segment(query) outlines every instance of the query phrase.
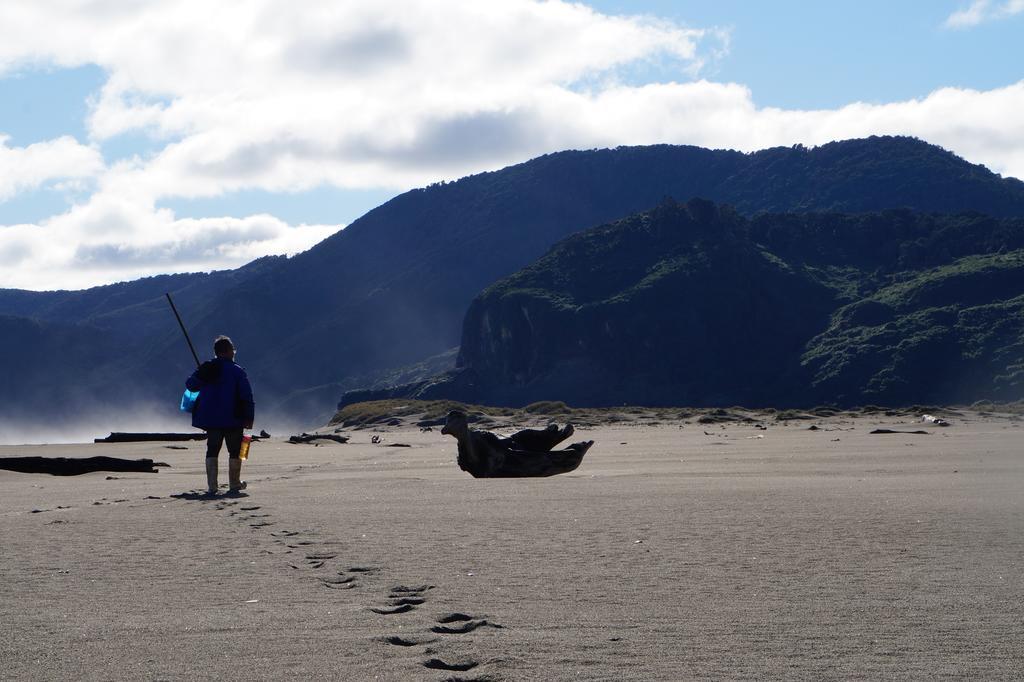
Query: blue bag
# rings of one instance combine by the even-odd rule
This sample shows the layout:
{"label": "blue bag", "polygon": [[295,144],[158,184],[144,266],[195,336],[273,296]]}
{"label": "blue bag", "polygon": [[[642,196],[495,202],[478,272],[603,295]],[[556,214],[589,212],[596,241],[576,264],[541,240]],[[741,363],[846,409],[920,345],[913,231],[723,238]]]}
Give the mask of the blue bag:
{"label": "blue bag", "polygon": [[185,389],[180,402],[180,411],[189,413],[193,412],[200,393],[199,391],[193,391]]}

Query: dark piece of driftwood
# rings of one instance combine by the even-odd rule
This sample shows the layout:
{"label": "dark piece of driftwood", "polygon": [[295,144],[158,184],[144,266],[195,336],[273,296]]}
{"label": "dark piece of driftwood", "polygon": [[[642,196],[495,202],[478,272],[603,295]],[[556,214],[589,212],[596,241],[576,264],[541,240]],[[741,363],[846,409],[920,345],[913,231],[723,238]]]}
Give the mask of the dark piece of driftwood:
{"label": "dark piece of driftwood", "polygon": [[[575,431],[570,423],[560,430],[556,425],[543,430],[523,430],[508,438],[503,438],[489,432],[473,430],[468,427],[468,419],[465,413],[456,410],[449,413],[442,433],[454,436],[458,443],[458,463],[461,469],[478,478],[545,477],[574,471],[578,466],[594,441],[584,441],[575,443],[560,451],[550,451],[553,447],[570,436]],[[530,445],[535,449],[526,449],[524,445]]]}
{"label": "dark piece of driftwood", "polygon": [[112,432],[107,438],[94,438],[94,443],[115,443],[134,442],[157,441],[191,441],[206,440],[208,434],[204,433],[138,433]]}
{"label": "dark piece of driftwood", "polygon": [[318,440],[329,440],[344,444],[348,442],[349,437],[332,434],[313,434],[301,433],[303,434],[290,436],[288,442],[291,443],[309,443]]}
{"label": "dark piece of driftwood", "polygon": [[169,467],[166,463],[155,462],[151,459],[140,459],[132,460],[102,456],[83,458],[43,457],[16,457],[0,458],[0,468],[25,473],[43,473],[58,476],[72,476],[101,471],[158,473],[156,467]]}
{"label": "dark piece of driftwood", "polygon": [[907,431],[899,430],[883,429],[879,428],[881,429],[876,429],[870,432],[870,434],[899,434],[922,435],[930,435],[929,432],[921,430]]}

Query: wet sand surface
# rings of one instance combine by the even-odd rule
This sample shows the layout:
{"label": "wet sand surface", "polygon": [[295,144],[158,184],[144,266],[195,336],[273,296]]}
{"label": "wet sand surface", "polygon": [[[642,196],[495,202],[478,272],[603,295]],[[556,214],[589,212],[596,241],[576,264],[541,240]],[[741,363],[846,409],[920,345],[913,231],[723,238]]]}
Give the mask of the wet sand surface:
{"label": "wet sand surface", "polygon": [[[190,493],[204,489],[203,443],[165,443],[0,446],[2,456],[149,457],[172,465],[158,474],[100,472],[70,478],[0,471],[0,674],[5,679],[146,679],[613,680],[895,678],[1019,679],[1024,673],[1024,431],[1013,417],[965,414],[946,429],[895,418],[823,419],[782,424],[621,424],[578,429],[577,438],[597,441],[577,471],[548,479],[476,480],[456,468],[454,439],[413,427],[349,432],[349,444],[291,445],[278,440],[256,443],[244,472],[248,496],[207,498]],[[928,434],[869,434],[879,426]]]}

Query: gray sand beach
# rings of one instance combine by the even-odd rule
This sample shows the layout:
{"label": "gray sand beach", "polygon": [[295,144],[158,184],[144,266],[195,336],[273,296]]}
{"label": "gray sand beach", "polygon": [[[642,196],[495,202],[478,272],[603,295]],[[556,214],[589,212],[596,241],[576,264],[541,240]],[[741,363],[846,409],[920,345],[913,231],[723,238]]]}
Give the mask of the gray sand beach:
{"label": "gray sand beach", "polygon": [[[579,428],[578,435],[596,443],[576,472],[545,479],[476,480],[456,468],[454,439],[411,426],[349,432],[349,444],[292,445],[279,438],[254,444],[245,472],[248,496],[207,498],[190,494],[204,487],[202,442],[0,446],[0,456],[149,457],[171,465],[157,474],[99,472],[68,478],[0,471],[0,670],[4,679],[78,679],[615,680],[892,678],[1019,679],[1024,673],[1024,431],[1014,416],[964,413],[944,429],[902,418],[866,416],[775,424],[621,423]],[[925,430],[928,434],[870,434],[878,428]]]}

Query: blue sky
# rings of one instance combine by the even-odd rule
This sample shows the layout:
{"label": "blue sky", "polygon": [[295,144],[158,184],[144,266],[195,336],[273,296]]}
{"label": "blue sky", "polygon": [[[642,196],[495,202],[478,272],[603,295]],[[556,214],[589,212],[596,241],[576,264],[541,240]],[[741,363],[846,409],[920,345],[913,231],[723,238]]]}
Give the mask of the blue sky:
{"label": "blue sky", "polygon": [[812,144],[872,134],[913,134],[1007,175],[1024,176],[1024,0],[904,2],[695,2],[595,0],[580,4],[523,0],[397,0],[376,4],[308,0],[300,10],[269,0],[222,0],[214,12],[187,0],[67,5],[41,0],[0,9],[0,288],[77,288],[159,273],[234,268],[258,256],[304,250],[403,190],[507,165],[560,149],[664,142],[752,150],[783,144]]}
{"label": "blue sky", "polygon": [[709,2],[654,0],[643,2],[600,0],[588,4],[600,10],[614,13],[644,11],[688,25],[727,27],[731,36],[729,53],[709,68],[709,79],[746,84],[752,90],[754,102],[759,106],[805,109],[834,108],[857,101],[881,103],[924,97],[938,88],[952,86],[986,90],[1015,83],[1024,78],[1024,14],[986,21],[970,28],[952,29],[944,25],[948,16],[972,3],[910,0],[839,2],[720,0]]}

